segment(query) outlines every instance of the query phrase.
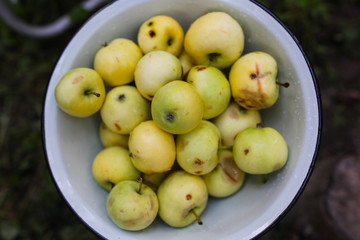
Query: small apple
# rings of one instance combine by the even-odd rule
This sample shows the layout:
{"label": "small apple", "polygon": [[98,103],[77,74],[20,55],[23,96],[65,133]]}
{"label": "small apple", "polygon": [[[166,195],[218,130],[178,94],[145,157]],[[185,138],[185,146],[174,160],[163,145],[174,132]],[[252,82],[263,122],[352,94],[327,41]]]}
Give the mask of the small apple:
{"label": "small apple", "polygon": [[159,201],[154,191],[149,187],[141,182],[130,180],[122,181],[115,185],[108,195],[106,205],[108,215],[115,224],[122,229],[130,231],[138,231],[147,228],[155,219],[158,213],[159,207]]}
{"label": "small apple", "polygon": [[231,93],[230,86],[229,82],[223,73],[218,69],[212,66],[202,65],[198,65],[191,68],[185,80],[190,83],[196,89],[204,103],[204,112],[203,119],[210,119],[215,117],[222,113],[225,110],[229,103],[231,98]]}
{"label": "small apple", "polygon": [[217,166],[218,162],[218,151],[220,143],[220,133],[216,126],[212,123],[203,119],[198,126],[193,130],[185,134],[177,135],[176,140],[176,159],[181,168],[187,172],[196,175],[202,175],[206,174],[210,172]]}
{"label": "small apple", "polygon": [[134,86],[125,85],[112,88],[107,94],[103,105],[100,111],[101,117],[104,123],[110,130],[115,132],[119,134],[129,134],[136,126],[142,122],[151,118],[150,104],[151,103],[144,98],[142,96]]}
{"label": "small apple", "polygon": [[244,108],[258,110],[271,107],[277,101],[279,93],[279,86],[277,83],[277,75],[278,69],[276,61],[272,56],[264,52],[251,52],[239,58],[232,66],[229,75],[229,79],[234,100]]}
{"label": "small apple", "polygon": [[63,76],[58,83],[55,89],[55,99],[60,109],[66,113],[73,116],[78,117],[86,117],[90,116],[99,111],[104,102],[105,96],[105,88],[104,83],[102,79],[98,73],[92,69],[88,68],[77,68],[69,71],[65,74]]}
{"label": "small apple", "polygon": [[173,18],[169,16],[163,15],[157,15],[152,17],[143,23],[139,29],[137,38],[139,46],[145,54],[151,51],[158,50],[163,50],[177,56],[181,53],[183,46],[184,32],[181,25]]}
{"label": "small apple", "polygon": [[194,87],[190,84],[181,80],[176,80],[168,83],[159,89],[156,93],[152,101],[151,107],[151,111],[153,119],[160,128],[172,134],[184,134],[194,129],[202,120],[204,110],[203,103],[200,96]]}
{"label": "small apple", "polygon": [[128,39],[122,38],[118,38],[113,40],[99,49],[94,58],[94,68],[102,77],[106,85],[113,87],[128,84],[134,80],[134,73],[137,63],[143,55],[143,54],[137,44],[132,41]]}
{"label": "small apple", "polygon": [[99,134],[100,140],[104,147],[116,146],[120,146],[126,148],[128,148],[128,143],[129,135],[127,134],[119,134],[110,130],[102,121],[99,128]]}
{"label": "small apple", "polygon": [[115,185],[119,182],[125,180],[137,180],[141,175],[139,171],[134,167],[129,156],[129,151],[126,149],[119,146],[112,146],[104,149],[98,153],[93,162],[92,166],[92,170],[93,176],[98,184],[109,192],[114,185]]}
{"label": "small apple", "polygon": [[175,143],[174,136],[158,127],[153,120],[149,120],[141,123],[130,133],[129,142],[129,148],[131,159],[135,167],[140,171],[147,174],[158,173],[169,171],[172,167],[175,161]]}
{"label": "small apple", "polygon": [[194,65],[192,62],[191,57],[183,50],[181,54],[178,56],[180,57],[178,57],[181,63],[182,69],[183,74],[181,75],[186,76],[188,72]]}
{"label": "small apple", "polygon": [[148,53],[143,56],[139,61],[136,67],[134,75],[135,83],[138,90],[146,99],[151,100],[155,94],[158,89],[167,83],[171,81],[181,79],[182,75],[182,67],[179,59],[172,54],[165,51],[157,50]]}
{"label": "small apple", "polygon": [[187,226],[197,220],[200,225],[202,223],[199,217],[206,207],[208,198],[208,194],[205,182],[200,176],[193,175],[180,170],[170,173],[161,184],[157,192],[160,207],[158,213],[160,217],[164,222],[173,227],[178,227],[178,228]]}
{"label": "small apple", "polygon": [[214,197],[221,198],[227,197],[232,195],[238,191],[243,185],[245,177],[245,173],[237,167],[233,157],[232,151],[228,150],[223,150],[220,152],[219,163],[213,171],[207,174],[202,176],[207,186],[208,191],[209,195]]}
{"label": "small apple", "polygon": [[184,49],[192,59],[195,65],[209,65],[214,66],[220,69],[223,69],[230,66],[239,58],[243,51],[244,45],[244,34],[241,26],[235,19],[225,12],[211,12],[197,18],[190,26],[185,35],[184,42]]}
{"label": "small apple", "polygon": [[212,122],[216,125],[220,132],[222,140],[222,144],[226,146],[233,146],[234,140],[238,133],[245,129],[249,127],[256,127],[262,123],[260,112],[257,110],[248,110],[240,106],[236,102],[231,102],[228,106],[225,111],[223,111],[220,115],[213,119],[212,118]]}
{"label": "small apple", "polygon": [[248,128],[239,133],[234,141],[233,150],[234,159],[237,166],[244,172],[252,174],[267,174],[282,168],[286,164],[288,157],[288,147],[286,141],[280,133],[271,127],[266,127],[264,128]]}

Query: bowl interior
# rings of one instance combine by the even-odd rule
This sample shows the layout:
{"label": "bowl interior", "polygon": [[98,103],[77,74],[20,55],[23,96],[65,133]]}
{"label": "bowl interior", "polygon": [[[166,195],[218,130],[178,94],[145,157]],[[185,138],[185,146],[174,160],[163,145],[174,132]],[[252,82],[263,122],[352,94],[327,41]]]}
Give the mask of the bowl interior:
{"label": "bowl interior", "polygon": [[[43,135],[46,154],[53,177],[62,195],[79,217],[92,229],[102,237],[110,239],[244,239],[255,237],[266,229],[284,213],[301,191],[311,171],[318,148],[320,116],[319,96],[315,80],[307,61],[297,43],[288,31],[267,11],[253,1],[217,0],[130,0],[115,1],[93,16],[79,31],[68,45],[58,62],[51,78],[45,100],[43,119]],[[278,130],[285,138],[289,147],[289,157],[287,165],[280,171],[270,175],[267,182],[263,184],[258,176],[248,176],[243,187],[237,194],[225,199],[210,199],[207,207],[202,216],[204,224],[200,226],[195,223],[183,229],[175,229],[167,226],[158,219],[146,230],[139,232],[127,232],[116,227],[111,221],[106,212],[106,204],[107,192],[98,186],[92,176],[91,170],[92,162],[97,153],[103,149],[98,137],[99,115],[83,119],[75,118],[67,115],[58,108],[54,98],[54,89],[61,76],[71,69],[78,67],[92,67],[93,56],[103,43],[118,37],[130,38],[136,41],[136,35],[141,23],[154,15],[161,14],[169,15],[178,20],[186,31],[192,21],[204,14],[214,10],[227,12],[240,22],[245,34],[245,53],[256,50],[264,51],[272,55],[278,61],[279,81],[291,83],[288,89],[280,89],[280,98],[271,109],[261,111],[265,126],[270,126]]]}

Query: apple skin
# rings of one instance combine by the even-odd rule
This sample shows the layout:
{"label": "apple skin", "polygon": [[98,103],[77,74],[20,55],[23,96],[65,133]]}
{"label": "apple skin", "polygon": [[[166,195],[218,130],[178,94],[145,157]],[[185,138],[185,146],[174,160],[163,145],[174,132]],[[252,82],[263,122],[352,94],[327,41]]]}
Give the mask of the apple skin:
{"label": "apple skin", "polygon": [[150,187],[156,192],[158,188],[162,182],[166,177],[169,173],[171,171],[167,171],[165,172],[149,174],[143,173],[142,175],[143,183]]}
{"label": "apple skin", "polygon": [[173,18],[169,16],[163,15],[157,15],[152,17],[143,23],[139,29],[137,38],[139,46],[145,54],[152,51],[157,50],[163,50],[169,52],[175,56],[179,56],[183,48],[184,32],[181,25]]}
{"label": "apple skin", "polygon": [[128,39],[122,38],[118,38],[113,40],[99,49],[94,58],[94,63],[93,61],[94,68],[102,77],[106,85],[113,87],[128,84],[134,80],[134,74],[135,68],[138,62],[143,55],[141,50],[136,43]]}
{"label": "apple skin", "polygon": [[181,168],[187,172],[196,175],[202,175],[206,174],[210,172],[217,166],[218,162],[218,151],[220,144],[220,133],[216,126],[212,123],[203,119],[200,124],[193,130],[185,134],[177,135],[176,140],[176,159]]}
{"label": "apple skin", "polygon": [[203,119],[210,119],[215,117],[222,113],[226,108],[230,102],[231,96],[230,84],[225,75],[218,69],[212,66],[202,65],[198,65],[191,68],[186,78],[186,81],[193,85],[199,94],[204,104],[204,112]]}
{"label": "apple skin", "polygon": [[112,187],[121,181],[128,180],[136,180],[142,175],[133,165],[129,156],[129,151],[123,147],[117,146],[112,146],[104,149],[98,153],[93,162],[92,166],[92,170],[93,176],[98,184],[102,187],[108,191],[110,191]]}
{"label": "apple skin", "polygon": [[219,130],[221,134],[222,141],[222,145],[227,146],[233,146],[234,141],[238,133],[245,129],[249,127],[256,127],[262,123],[260,112],[257,110],[249,110],[245,109],[240,106],[235,102],[231,102],[225,110],[218,116],[211,121],[216,125]]}
{"label": "apple skin", "polygon": [[66,113],[72,116],[77,117],[88,117],[98,112],[103,104],[105,97],[105,86],[103,80],[99,74],[92,69],[88,68],[77,68],[71,70],[64,74],[58,83],[55,89],[55,99],[60,109]]}
{"label": "apple skin", "polygon": [[129,135],[127,134],[119,134],[112,131],[102,122],[101,123],[99,129],[99,137],[101,142],[104,147],[119,146],[123,147],[128,149],[128,143]]}
{"label": "apple skin", "polygon": [[206,207],[208,199],[208,194],[205,182],[200,176],[193,175],[180,170],[170,173],[160,185],[157,192],[160,207],[158,214],[164,222],[173,227],[179,228],[187,226],[194,222],[196,218],[192,211],[194,211],[199,217]]}
{"label": "apple skin", "polygon": [[134,75],[135,83],[138,90],[146,99],[151,100],[155,94],[158,89],[167,83],[171,81],[181,79],[182,75],[182,68],[180,60],[169,52],[158,50],[147,53],[143,56],[139,61],[136,67]]}
{"label": "apple skin", "polygon": [[286,164],[288,157],[288,147],[286,142],[282,135],[276,130],[270,127],[263,128],[248,128],[239,133],[234,141],[233,150],[234,159],[237,166],[243,171],[250,174],[267,174],[280,169]]}
{"label": "apple skin", "polygon": [[234,100],[241,106],[248,109],[258,110],[268,108],[274,105],[278,98],[279,92],[279,86],[277,83],[277,74],[278,70],[276,60],[270,55],[264,52],[251,52],[239,58],[232,66],[229,75],[229,79]]}
{"label": "apple skin", "polygon": [[219,163],[213,171],[207,174],[202,176],[207,186],[208,191],[209,195],[213,197],[220,198],[228,197],[236,193],[243,185],[245,178],[245,173],[237,167],[233,157],[232,151],[227,150],[223,150],[220,152]]}
{"label": "apple skin", "polygon": [[180,54],[178,58],[179,58],[182,68],[182,74],[183,76],[187,76],[188,71],[195,65],[192,62],[192,60],[190,56],[183,50],[181,54]]}
{"label": "apple skin", "polygon": [[106,206],[108,215],[115,224],[122,229],[130,231],[139,231],[144,229],[151,225],[151,224],[156,218],[159,208],[159,201],[154,191],[145,184],[141,184],[141,189],[139,194],[140,183],[133,180],[126,180],[115,185],[108,195]]}
{"label": "apple skin", "polygon": [[121,134],[129,134],[136,126],[142,122],[151,118],[151,113],[150,102],[145,99],[138,91],[134,86],[129,85],[125,85],[112,88],[107,94],[103,105],[100,111],[101,117],[103,121],[110,130],[116,133]]}
{"label": "apple skin", "polygon": [[168,83],[159,89],[156,93],[152,101],[151,108],[151,112],[153,119],[159,127],[168,132],[174,134],[183,134],[191,131],[202,121],[204,109],[203,104],[200,96],[194,87],[190,84],[181,80],[176,80]]}
{"label": "apple skin", "polygon": [[222,69],[229,67],[239,58],[243,51],[244,47],[244,34],[242,28],[238,22],[228,14],[224,12],[211,12],[197,18],[190,26],[185,35],[184,42],[184,49],[192,59],[192,62],[196,65],[210,65]]}
{"label": "apple skin", "polygon": [[140,171],[147,174],[159,173],[169,171],[172,167],[175,161],[175,140],[173,135],[159,128],[153,120],[149,120],[141,123],[130,133],[129,142],[129,150],[131,155],[131,159],[135,167]]}

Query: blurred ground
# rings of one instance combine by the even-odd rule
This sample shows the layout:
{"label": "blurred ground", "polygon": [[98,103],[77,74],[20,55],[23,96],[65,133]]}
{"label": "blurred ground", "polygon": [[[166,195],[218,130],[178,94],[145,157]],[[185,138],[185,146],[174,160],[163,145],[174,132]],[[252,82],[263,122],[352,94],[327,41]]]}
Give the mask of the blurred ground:
{"label": "blurred ground", "polygon": [[[313,173],[303,193],[289,213],[279,221],[277,225],[264,235],[260,239],[306,239],[311,240],[360,239],[360,140],[359,136],[360,114],[360,49],[358,45],[360,41],[360,10],[359,1],[353,0],[336,1],[314,0],[297,0],[267,1],[260,1],[275,13],[286,24],[299,40],[314,67],[321,90],[323,109],[323,130],[321,147]],[[0,239],[9,240],[18,239],[98,239],[77,218],[69,209],[60,196],[50,176],[42,149],[41,134],[41,115],[43,100],[52,69],[66,45],[83,21],[84,12],[75,8],[72,12],[73,17],[79,20],[75,26],[60,36],[47,39],[34,39],[17,34],[0,21],[0,170]],[[79,0],[50,1],[8,0],[9,5],[18,16],[33,24],[41,24],[49,22],[76,6]]]}

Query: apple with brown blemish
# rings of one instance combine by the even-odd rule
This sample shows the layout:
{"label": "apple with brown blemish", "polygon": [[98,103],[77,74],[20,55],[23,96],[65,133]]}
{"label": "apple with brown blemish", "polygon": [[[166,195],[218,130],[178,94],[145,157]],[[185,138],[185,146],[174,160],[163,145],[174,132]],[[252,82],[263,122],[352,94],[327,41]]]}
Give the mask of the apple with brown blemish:
{"label": "apple with brown blemish", "polygon": [[237,166],[243,171],[250,174],[267,174],[280,169],[286,164],[288,157],[288,146],[283,136],[276,130],[270,127],[266,127],[264,128],[248,128],[239,133],[234,141],[233,150],[234,159]]}
{"label": "apple with brown blemish", "polygon": [[128,148],[128,144],[129,134],[119,134],[111,130],[102,122],[101,123],[99,129],[99,137],[101,142],[104,147],[119,146],[126,148]]}
{"label": "apple with brown blemish", "polygon": [[222,145],[229,146],[233,146],[234,141],[238,133],[245,129],[249,127],[256,127],[262,123],[260,111],[256,110],[249,110],[244,108],[240,106],[235,102],[231,102],[227,107],[225,111],[224,111],[218,116],[211,121],[216,125],[220,132],[222,140]]}
{"label": "apple with brown blemish", "polygon": [[212,66],[204,65],[198,65],[191,68],[185,80],[190,83],[198,92],[203,102],[204,106],[204,112],[203,119],[210,119],[215,117],[222,113],[226,108],[230,102],[231,96],[230,84],[225,75],[218,69]]}
{"label": "apple with brown blemish", "polygon": [[103,79],[105,83],[109,86],[113,87],[128,84],[134,80],[134,74],[135,68],[138,62],[143,55],[138,45],[132,41],[128,39],[122,38],[117,38],[108,43],[106,43],[99,49],[94,58],[94,68],[100,75]]}
{"label": "apple with brown blemish", "polygon": [[138,90],[146,99],[151,100],[153,99],[153,97],[158,89],[167,83],[174,80],[178,80],[182,78],[182,68],[180,60],[172,54],[168,52],[160,50],[156,50],[148,53],[143,56],[139,61],[136,67],[134,75],[135,83]]}
{"label": "apple with brown blemish", "polygon": [[227,13],[223,12],[210,12],[199,17],[192,23],[185,35],[184,42],[184,48],[191,58],[195,65],[209,65],[214,66],[220,69],[224,69],[231,66],[242,54],[244,47],[244,34],[241,25],[231,16]]}
{"label": "apple with brown blemish", "polygon": [[152,51],[157,50],[161,50],[169,52],[175,56],[179,56],[183,48],[184,32],[181,25],[173,18],[169,16],[163,15],[156,15],[145,21],[141,26],[138,32],[137,40],[139,45],[141,49],[145,54]]}
{"label": "apple with brown blemish", "polygon": [[139,231],[144,229],[151,225],[151,224],[155,219],[158,213],[159,207],[159,201],[154,191],[148,186],[141,181],[127,180],[117,183],[112,189],[108,195],[106,205],[108,215],[115,224],[122,229],[130,231]]}
{"label": "apple with brown blemish", "polygon": [[129,142],[129,148],[131,159],[135,167],[140,171],[147,174],[162,173],[171,170],[172,167],[175,161],[175,140],[173,135],[159,128],[153,120],[149,120],[141,123],[130,133]]}
{"label": "apple with brown blemish", "polygon": [[176,140],[176,158],[177,162],[182,169],[189,173],[196,175],[202,175],[206,174],[210,172],[217,166],[218,162],[218,150],[220,146],[220,133],[216,126],[212,123],[203,119],[200,124],[193,130],[185,134],[177,135]]}
{"label": "apple with brown blemish", "polygon": [[105,88],[103,80],[97,72],[90,68],[77,68],[71,70],[64,74],[56,86],[54,94],[57,104],[62,111],[72,116],[79,117],[87,117],[92,115],[99,111],[103,104],[105,97]]}
{"label": "apple with brown blemish", "polygon": [[193,175],[181,170],[170,173],[161,184],[157,192],[160,207],[158,213],[161,219],[170,226],[179,228],[188,226],[197,220],[198,224],[202,224],[200,216],[206,207],[208,199],[208,194],[205,182],[200,176]]}
{"label": "apple with brown blemish", "polygon": [[278,98],[279,94],[279,86],[277,77],[278,69],[277,62],[272,56],[267,53],[258,51],[259,52],[252,52],[242,56],[234,63],[230,70],[229,79],[233,98],[239,105],[247,109],[258,110],[268,108],[274,105]]}
{"label": "apple with brown blemish", "polygon": [[151,118],[150,102],[145,99],[134,86],[126,85],[112,88],[107,94],[103,105],[100,111],[101,116],[102,120],[107,127],[112,131],[119,134],[129,134],[136,126],[142,122]]}
{"label": "apple with brown blemish", "polygon": [[176,80],[168,83],[161,87],[156,93],[151,104],[151,110],[152,118],[161,129],[173,134],[184,134],[196,128],[203,118],[204,107],[200,96],[194,87],[190,84],[181,80]]}
{"label": "apple with brown blemish", "polygon": [[93,176],[97,183],[102,187],[108,191],[110,191],[112,187],[121,181],[128,180],[136,180],[142,175],[134,166],[129,156],[129,151],[123,147],[117,146],[112,146],[104,149],[97,154],[93,162],[92,166],[92,170]]}
{"label": "apple with brown blemish", "polygon": [[234,160],[233,156],[232,151],[228,150],[224,150],[220,152],[219,163],[213,171],[207,174],[202,176],[206,183],[209,195],[214,197],[221,198],[228,197],[236,193],[243,185],[245,178],[245,174],[242,170],[238,168]]}

